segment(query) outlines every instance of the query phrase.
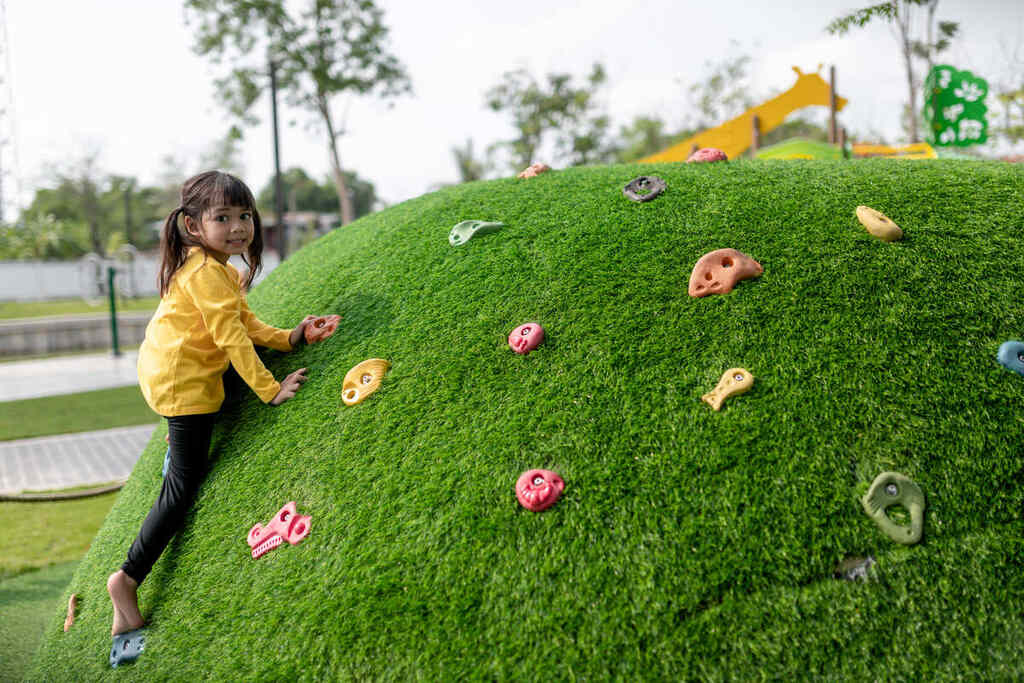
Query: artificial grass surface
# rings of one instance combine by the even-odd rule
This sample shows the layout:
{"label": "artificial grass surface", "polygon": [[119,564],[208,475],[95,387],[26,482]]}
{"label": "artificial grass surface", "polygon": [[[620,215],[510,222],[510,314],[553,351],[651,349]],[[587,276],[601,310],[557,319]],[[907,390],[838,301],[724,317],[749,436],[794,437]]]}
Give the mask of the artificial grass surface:
{"label": "artificial grass surface", "polygon": [[161,420],[146,403],[138,385],[14,401],[0,402],[0,441],[97,430],[154,423]]}
{"label": "artificial grass surface", "polygon": [[[1024,315],[1018,295],[1024,269],[1019,243],[1024,216],[1024,169],[996,163],[871,160],[611,166],[461,185],[403,203],[338,230],[293,255],[250,294],[250,305],[268,323],[290,328],[306,313],[343,313],[338,332],[324,343],[267,359],[276,376],[307,366],[310,378],[296,398],[275,410],[252,397],[226,411],[215,435],[211,471],[185,524],[140,590],[141,610],[151,625],[146,651],[129,672],[105,669],[111,611],[104,590],[159,489],[163,432],[149,445],[67,590],[85,594],[79,629],[47,638],[28,678],[401,679],[670,679],[1022,677],[1024,627],[1022,406],[1024,379],[995,363],[999,343],[1024,336]],[[910,548],[890,542],[864,513],[857,498],[881,470],[898,470],[918,482],[927,498],[924,541]],[[725,295],[694,299],[685,294],[690,271],[701,254],[724,246],[739,249],[761,262],[765,273]],[[291,500],[312,519],[309,538],[252,561],[245,534]],[[512,486],[522,470],[556,469],[568,484],[560,502],[543,513],[529,513],[516,503]],[[375,356],[394,364],[377,394],[351,409],[340,402],[341,378],[355,364]],[[755,375],[754,389],[714,411],[699,400],[734,365]],[[859,203],[882,211],[904,228],[905,240],[887,245],[870,236],[853,217]],[[452,225],[469,218],[503,221],[507,227],[454,249],[446,240]],[[874,580],[856,585],[831,578],[836,564],[850,553],[875,557]],[[508,350],[508,331],[528,320],[543,324],[547,340],[526,357]],[[622,197],[621,186],[640,173],[666,179],[665,195],[637,205]]]}

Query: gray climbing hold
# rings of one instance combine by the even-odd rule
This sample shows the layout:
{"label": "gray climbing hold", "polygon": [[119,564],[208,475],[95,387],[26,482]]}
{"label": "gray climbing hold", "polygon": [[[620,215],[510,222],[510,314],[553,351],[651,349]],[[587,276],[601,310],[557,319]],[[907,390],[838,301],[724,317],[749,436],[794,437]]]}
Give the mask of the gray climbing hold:
{"label": "gray climbing hold", "polygon": [[[925,501],[922,491],[913,481],[904,475],[893,472],[883,472],[877,476],[861,500],[865,512],[874,519],[883,532],[896,542],[909,545],[917,543],[922,536]],[[885,513],[888,508],[897,504],[901,505],[909,511],[911,518],[909,526],[898,524]]]}
{"label": "gray climbing hold", "polygon": [[865,580],[869,579],[869,572],[876,562],[871,555],[865,557],[849,556],[843,559],[838,565],[834,574],[834,578],[848,581]]}
{"label": "gray climbing hold", "polygon": [[140,628],[113,636],[112,646],[109,658],[110,667],[116,668],[121,664],[131,662],[138,658],[141,653],[145,648],[145,629]]}
{"label": "gray climbing hold", "polygon": [[636,202],[644,202],[652,200],[663,192],[667,186],[664,180],[656,176],[640,176],[629,182],[623,189],[623,194],[627,197]]}
{"label": "gray climbing hold", "polygon": [[1024,376],[1024,343],[1017,341],[1008,341],[1001,344],[998,350],[997,357],[998,362],[1008,369]]}
{"label": "gray climbing hold", "polygon": [[498,231],[504,224],[500,222],[490,222],[479,220],[467,220],[459,223],[452,228],[449,235],[449,241],[452,246],[458,246],[467,242],[471,239],[476,236]]}

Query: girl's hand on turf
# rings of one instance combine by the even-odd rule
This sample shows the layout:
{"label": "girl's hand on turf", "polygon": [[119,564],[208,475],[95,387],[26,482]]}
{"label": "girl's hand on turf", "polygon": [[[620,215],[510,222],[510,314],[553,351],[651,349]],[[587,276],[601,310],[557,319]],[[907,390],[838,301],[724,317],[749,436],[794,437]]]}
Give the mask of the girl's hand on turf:
{"label": "girl's hand on turf", "polygon": [[306,376],[307,368],[301,368],[287,376],[281,383],[281,388],[275,397],[270,401],[270,405],[277,406],[294,397],[303,383],[308,379]]}
{"label": "girl's hand on turf", "polygon": [[307,315],[291,332],[289,336],[289,343],[293,349],[305,340],[304,332],[307,325],[317,317],[312,315]]}

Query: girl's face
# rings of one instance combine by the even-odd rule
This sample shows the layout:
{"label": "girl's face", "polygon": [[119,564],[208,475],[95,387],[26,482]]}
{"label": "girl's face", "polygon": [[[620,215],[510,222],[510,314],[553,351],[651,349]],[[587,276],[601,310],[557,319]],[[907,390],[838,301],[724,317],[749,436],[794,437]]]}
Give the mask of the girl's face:
{"label": "girl's face", "polygon": [[199,224],[189,217],[185,216],[185,224],[187,232],[202,243],[205,248],[221,263],[226,263],[231,255],[245,255],[254,237],[253,213],[249,208],[234,206],[216,206],[209,209],[204,213]]}

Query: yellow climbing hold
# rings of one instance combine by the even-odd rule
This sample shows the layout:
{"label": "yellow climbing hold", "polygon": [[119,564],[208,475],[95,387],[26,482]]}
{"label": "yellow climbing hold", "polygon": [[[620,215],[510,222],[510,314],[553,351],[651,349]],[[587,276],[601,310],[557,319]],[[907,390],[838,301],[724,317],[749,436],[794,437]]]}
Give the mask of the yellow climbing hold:
{"label": "yellow climbing hold", "polygon": [[352,368],[344,377],[342,391],[342,399],[345,404],[351,406],[360,403],[377,390],[384,376],[389,369],[391,364],[387,360],[375,358],[366,360]]}
{"label": "yellow climbing hold", "polygon": [[886,216],[880,212],[867,206],[861,205],[856,208],[856,216],[863,226],[873,235],[885,242],[890,242],[902,239],[903,233],[899,226]]}

